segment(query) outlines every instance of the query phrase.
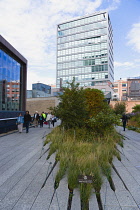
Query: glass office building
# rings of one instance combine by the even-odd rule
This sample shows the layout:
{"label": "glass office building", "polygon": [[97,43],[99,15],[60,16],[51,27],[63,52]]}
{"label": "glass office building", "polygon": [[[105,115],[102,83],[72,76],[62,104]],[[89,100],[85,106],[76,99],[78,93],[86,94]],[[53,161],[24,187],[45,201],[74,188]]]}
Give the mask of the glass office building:
{"label": "glass office building", "polygon": [[0,37],[0,111],[2,118],[16,116],[15,112],[24,111],[25,111],[26,105],[26,88],[27,60],[9,43],[1,36]]}
{"label": "glass office building", "polygon": [[113,35],[112,28],[109,16],[107,12],[96,12],[94,14],[79,18],[57,25],[57,67],[56,84],[57,88],[60,88],[62,82],[63,87],[67,86],[67,82],[71,82],[74,76],[76,81],[76,82],[80,83],[80,86],[92,86],[112,83],[114,80],[113,52]]}
{"label": "glass office building", "polygon": [[50,94],[51,92],[51,86],[41,83],[34,83],[36,84],[32,84],[32,90],[36,90],[43,91],[45,93]]}

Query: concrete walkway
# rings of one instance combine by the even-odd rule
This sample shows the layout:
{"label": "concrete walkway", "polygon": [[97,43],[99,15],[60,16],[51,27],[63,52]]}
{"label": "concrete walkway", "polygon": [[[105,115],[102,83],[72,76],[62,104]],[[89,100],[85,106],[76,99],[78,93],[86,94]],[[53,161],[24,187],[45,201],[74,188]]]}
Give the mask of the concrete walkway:
{"label": "concrete walkway", "polygon": [[[54,165],[55,161],[55,154],[53,154],[49,160],[45,160],[48,154],[49,145],[47,145],[42,149],[43,136],[52,131],[45,125],[43,128],[31,128],[27,135],[24,130],[23,134],[15,133],[1,137],[0,138],[0,210],[68,210],[69,191],[67,185],[67,181],[65,177],[60,183],[59,188],[54,192],[54,181],[59,165]],[[140,209],[140,134],[133,131],[122,131],[122,127],[117,127],[118,132],[119,132],[126,137],[124,141],[124,147],[117,146],[119,151],[120,151],[122,160],[120,161],[114,158],[112,172],[112,180],[115,187],[115,192],[111,188],[109,182],[105,179],[100,193],[101,197],[102,209],[107,210],[136,210]],[[81,210],[79,190],[75,189],[72,199],[71,210]],[[95,194],[93,193],[89,201],[89,210],[97,210],[99,209],[97,200]]]}

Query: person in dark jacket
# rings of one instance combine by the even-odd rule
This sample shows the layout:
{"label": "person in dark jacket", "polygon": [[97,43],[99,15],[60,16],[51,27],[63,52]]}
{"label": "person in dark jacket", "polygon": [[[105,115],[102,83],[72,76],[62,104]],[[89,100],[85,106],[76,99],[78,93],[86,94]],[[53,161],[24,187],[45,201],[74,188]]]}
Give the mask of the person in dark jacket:
{"label": "person in dark jacket", "polygon": [[122,118],[123,128],[125,132],[126,124],[128,122],[128,118],[126,114],[124,113],[122,116]]}
{"label": "person in dark jacket", "polygon": [[29,131],[29,125],[31,121],[31,114],[30,116],[29,111],[26,111],[25,115],[24,116],[24,121],[26,129],[26,133],[30,132]]}
{"label": "person in dark jacket", "polygon": [[43,127],[44,118],[43,115],[43,111],[40,116],[40,120],[39,118],[40,124],[40,128]]}

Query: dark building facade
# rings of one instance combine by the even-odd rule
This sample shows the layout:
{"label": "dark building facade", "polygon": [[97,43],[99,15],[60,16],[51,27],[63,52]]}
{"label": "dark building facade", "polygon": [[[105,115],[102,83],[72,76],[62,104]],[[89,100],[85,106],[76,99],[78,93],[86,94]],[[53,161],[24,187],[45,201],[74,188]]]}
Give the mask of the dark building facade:
{"label": "dark building facade", "polygon": [[26,91],[27,71],[27,61],[15,48],[0,35],[0,127],[3,127],[1,118],[5,121],[4,119],[17,117],[19,112],[24,112],[26,108]]}

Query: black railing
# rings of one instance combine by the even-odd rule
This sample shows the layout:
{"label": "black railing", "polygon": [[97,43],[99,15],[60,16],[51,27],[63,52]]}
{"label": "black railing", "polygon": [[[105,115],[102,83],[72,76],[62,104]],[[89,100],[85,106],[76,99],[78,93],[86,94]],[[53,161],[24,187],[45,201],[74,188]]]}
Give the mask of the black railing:
{"label": "black railing", "polygon": [[13,117],[15,118],[10,118],[0,119],[0,135],[2,133],[6,133],[10,131],[18,129],[17,128],[16,122],[17,118],[18,117]]}

